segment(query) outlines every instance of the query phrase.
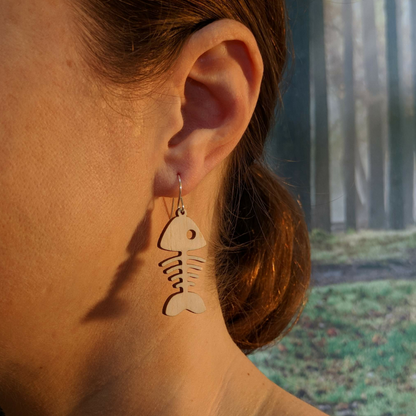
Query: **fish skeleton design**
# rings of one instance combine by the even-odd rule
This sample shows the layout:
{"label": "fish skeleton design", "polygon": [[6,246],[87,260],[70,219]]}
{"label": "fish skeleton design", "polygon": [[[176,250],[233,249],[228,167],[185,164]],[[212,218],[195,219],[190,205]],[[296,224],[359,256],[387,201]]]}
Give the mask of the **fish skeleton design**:
{"label": "fish skeleton design", "polygon": [[[195,286],[195,282],[190,281],[191,278],[198,278],[198,275],[188,270],[202,270],[202,267],[194,264],[189,264],[187,260],[192,260],[204,263],[206,259],[192,255],[188,255],[188,251],[200,249],[207,244],[201,232],[192,219],[187,216],[186,209],[178,208],[175,215],[167,224],[159,239],[159,248],[170,251],[178,251],[179,255],[161,262],[159,266],[164,267],[172,262],[179,261],[179,264],[164,270],[165,275],[180,269],[178,274],[174,275],[169,278],[172,281],[178,279],[182,280],[172,286],[182,290],[174,294],[169,297],[166,306],[165,314],[169,316],[175,316],[186,309],[194,313],[203,313],[206,309],[203,299],[197,293],[188,291],[189,286]],[[190,231],[191,233],[190,237],[187,236]]]}

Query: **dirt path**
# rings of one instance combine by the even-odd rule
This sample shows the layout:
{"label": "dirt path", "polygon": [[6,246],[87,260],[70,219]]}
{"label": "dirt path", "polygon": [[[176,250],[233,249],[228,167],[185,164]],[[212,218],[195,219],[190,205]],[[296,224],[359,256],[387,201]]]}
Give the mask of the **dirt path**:
{"label": "dirt path", "polygon": [[370,262],[355,262],[352,264],[313,264],[312,269],[311,286],[322,286],[330,284],[379,280],[392,279],[403,279],[416,280],[416,258],[405,260],[395,259],[385,260],[378,262],[374,261]]}

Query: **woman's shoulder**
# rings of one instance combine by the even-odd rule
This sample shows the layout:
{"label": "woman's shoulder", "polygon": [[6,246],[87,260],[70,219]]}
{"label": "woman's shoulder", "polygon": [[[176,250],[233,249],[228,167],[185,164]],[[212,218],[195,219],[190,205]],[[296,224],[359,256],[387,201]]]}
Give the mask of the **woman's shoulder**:
{"label": "woman's shoulder", "polygon": [[222,399],[221,410],[218,414],[222,416],[239,416],[243,415],[248,416],[329,416],[318,409],[293,395],[276,384],[255,366],[254,363],[245,356],[240,355],[240,359],[236,359],[227,379],[227,388],[223,390],[220,400]]}
{"label": "woman's shoulder", "polygon": [[273,386],[270,393],[263,403],[261,407],[258,411],[255,416],[328,416],[328,415],[288,392],[273,383]]}

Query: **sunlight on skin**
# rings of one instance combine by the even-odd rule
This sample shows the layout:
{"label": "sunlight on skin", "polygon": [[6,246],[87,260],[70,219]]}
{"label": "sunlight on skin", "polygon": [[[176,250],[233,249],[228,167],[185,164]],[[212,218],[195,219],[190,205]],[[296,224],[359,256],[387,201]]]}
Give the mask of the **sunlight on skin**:
{"label": "sunlight on skin", "polygon": [[[167,255],[157,247],[158,236],[169,218],[170,197],[177,197],[176,169],[182,165],[163,166],[168,140],[179,131],[183,122],[179,120],[181,101],[179,94],[159,100],[156,107],[152,97],[127,103],[106,97],[89,76],[77,53],[68,10],[63,1],[0,0],[0,46],[3,58],[0,67],[0,168],[1,210],[0,270],[2,293],[0,300],[0,403],[8,416],[26,415],[135,414],[182,415],[199,413],[202,408],[207,414],[232,414],[244,408],[253,415],[274,387],[238,349],[227,332],[215,292],[210,289],[209,263],[201,274],[197,286],[207,305],[207,312],[198,315],[185,312],[174,318],[161,315],[162,305],[173,289],[158,265]],[[217,159],[211,160],[212,168],[184,200],[190,215],[209,240],[213,213],[212,196],[217,188],[225,153]],[[234,133],[235,140],[225,150],[231,151],[249,120],[259,87],[260,74],[253,79],[253,96],[247,97],[244,123]],[[253,42],[245,28],[228,24],[217,27],[216,34],[240,36],[243,42]],[[154,177],[162,171],[159,192],[169,199],[154,198]],[[207,30],[199,41],[203,48],[214,32]],[[183,177],[189,194],[188,178],[194,174],[185,170]],[[191,56],[199,53],[198,44],[186,52]],[[205,249],[194,253],[207,257]],[[179,160],[185,150],[178,146]],[[200,140],[211,140],[209,133]],[[246,82],[242,77],[236,79],[240,84]]]}

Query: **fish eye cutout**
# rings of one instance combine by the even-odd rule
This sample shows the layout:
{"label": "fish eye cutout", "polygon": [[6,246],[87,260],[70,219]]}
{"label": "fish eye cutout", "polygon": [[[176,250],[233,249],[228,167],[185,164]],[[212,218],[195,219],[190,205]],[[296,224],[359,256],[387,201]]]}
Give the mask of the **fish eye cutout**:
{"label": "fish eye cutout", "polygon": [[196,231],[191,229],[190,228],[187,232],[187,238],[191,240],[193,240],[196,236]]}

